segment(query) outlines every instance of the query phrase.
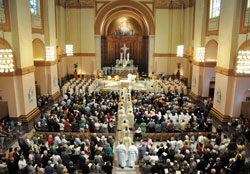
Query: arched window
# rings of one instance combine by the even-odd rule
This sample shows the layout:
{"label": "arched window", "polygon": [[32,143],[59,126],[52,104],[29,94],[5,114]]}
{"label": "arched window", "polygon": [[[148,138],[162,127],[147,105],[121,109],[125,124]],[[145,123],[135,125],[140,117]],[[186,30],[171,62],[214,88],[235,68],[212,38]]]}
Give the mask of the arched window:
{"label": "arched window", "polygon": [[210,11],[209,18],[212,19],[210,18],[215,18],[219,16],[220,16],[221,1],[222,0],[210,0]]}
{"label": "arched window", "polygon": [[40,0],[30,0],[30,11],[32,15],[35,15],[40,16]]}

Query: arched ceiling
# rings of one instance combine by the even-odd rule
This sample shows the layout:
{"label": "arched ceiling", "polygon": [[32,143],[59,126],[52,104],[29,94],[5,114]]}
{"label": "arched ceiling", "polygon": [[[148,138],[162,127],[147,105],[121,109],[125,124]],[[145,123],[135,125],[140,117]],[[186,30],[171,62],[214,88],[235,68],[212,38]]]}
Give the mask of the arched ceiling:
{"label": "arched ceiling", "polygon": [[142,33],[142,30],[140,25],[134,18],[127,15],[122,16],[118,17],[112,21],[107,29],[107,32],[110,33],[116,32],[117,29],[121,28],[121,26],[124,22],[125,23],[127,24],[127,28],[133,31],[133,33]]}
{"label": "arched ceiling", "polygon": [[144,21],[142,16],[137,13],[135,12],[137,11],[133,11],[130,9],[123,8],[122,10],[121,8],[117,10],[113,10],[107,17],[104,23],[102,31],[102,34],[107,35],[110,33],[110,29],[112,30],[114,30],[109,27],[114,27],[114,24],[118,22],[123,18],[125,18],[129,19],[128,21],[135,32],[142,33],[143,35],[147,35],[148,32],[147,27],[145,21]]}
{"label": "arched ceiling", "polygon": [[155,31],[155,28],[154,21],[149,11],[141,4],[137,2],[129,0],[123,1],[119,0],[121,1],[113,1],[112,3],[108,3],[98,14],[96,18],[95,25],[95,34],[104,34],[103,30],[104,31],[106,27],[105,24],[108,21],[109,17],[122,10],[127,10],[130,14],[134,13],[134,19],[138,18],[137,21],[138,23],[142,23],[140,21],[142,21],[143,25],[147,27],[142,27],[143,29],[147,28],[147,34],[149,34],[154,35]]}
{"label": "arched ceiling", "polygon": [[[193,5],[194,4],[194,0],[155,0],[154,3],[156,8],[185,8]],[[56,2],[57,4],[66,8],[71,8],[88,7],[94,7],[95,5],[96,0],[56,0]],[[120,0],[123,1],[127,1],[125,0]]]}

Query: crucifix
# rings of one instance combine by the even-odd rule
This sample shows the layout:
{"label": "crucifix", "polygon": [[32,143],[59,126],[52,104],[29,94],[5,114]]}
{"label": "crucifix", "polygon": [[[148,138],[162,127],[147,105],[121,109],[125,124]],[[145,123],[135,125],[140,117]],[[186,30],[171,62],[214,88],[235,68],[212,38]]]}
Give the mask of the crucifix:
{"label": "crucifix", "polygon": [[124,51],[124,59],[126,59],[126,51],[130,49],[126,46],[126,45],[125,43],[121,49]]}

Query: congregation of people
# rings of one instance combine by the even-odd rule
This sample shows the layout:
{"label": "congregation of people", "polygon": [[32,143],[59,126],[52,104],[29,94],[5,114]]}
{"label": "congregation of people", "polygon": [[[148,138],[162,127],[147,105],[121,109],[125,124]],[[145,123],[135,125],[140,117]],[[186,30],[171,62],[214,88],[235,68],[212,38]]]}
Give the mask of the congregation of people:
{"label": "congregation of people", "polygon": [[[122,87],[119,92],[96,90],[99,81],[91,79],[76,80],[72,79],[63,86],[63,99],[54,105],[34,123],[36,131],[45,133],[36,134],[31,138],[25,137],[21,131],[18,138],[18,147],[10,148],[7,154],[0,147],[0,164],[7,162],[8,173],[34,174],[73,173],[94,174],[111,174],[113,170],[113,161],[117,160],[117,166],[122,169],[130,168],[135,169],[138,164],[141,174],[162,174],[167,173],[176,174],[180,173],[187,174],[222,174],[226,173],[233,174],[239,173],[248,174],[250,170],[250,159],[247,155],[245,140],[250,140],[249,120],[243,117],[230,121],[224,130],[221,126],[217,126],[216,132],[212,132],[212,120],[207,111],[201,108],[186,95],[184,84],[178,80],[167,80],[155,82],[154,91],[137,91]],[[142,137],[144,133],[169,133],[167,142],[153,142],[152,136],[145,142]],[[118,143],[114,141],[115,135],[100,136],[95,133],[114,133],[118,134]],[[0,125],[0,144],[5,133]],[[4,128],[11,129],[12,125],[6,124]],[[201,132],[198,136],[189,132]],[[90,133],[77,135],[73,132]],[[170,135],[177,132],[181,134],[175,135]],[[228,132],[229,136],[222,132]]]}
{"label": "congregation of people", "polygon": [[54,104],[54,107],[46,114],[41,116],[40,120],[36,122],[35,126],[36,130],[40,131],[57,132],[89,132],[114,133],[115,131],[116,115],[119,99],[117,92],[96,91],[91,93],[85,91],[84,95],[76,95],[76,93],[72,93],[68,92],[64,94],[64,100],[60,103]]}
{"label": "congregation of people", "polygon": [[107,138],[106,139],[103,135],[100,139],[96,136],[87,137],[58,135],[54,136],[50,135],[47,137],[39,136],[35,135],[31,140],[27,137],[24,138],[21,133],[18,139],[19,147],[11,148],[9,150],[8,155],[2,154],[1,152],[1,162],[7,162],[8,170],[8,174],[15,174],[20,172],[22,174],[36,174],[34,173],[43,174],[51,174],[55,173],[62,174],[72,174],[80,172],[84,174],[93,173],[97,174],[104,173],[111,174],[113,166],[112,162],[113,160],[113,147],[114,141],[112,136]]}
{"label": "congregation of people", "polygon": [[135,129],[139,129],[143,132],[159,133],[164,132],[197,131],[203,131],[210,132],[212,125],[212,119],[208,116],[208,112],[206,112],[197,105],[190,100],[189,97],[182,95],[184,94],[173,93],[169,91],[167,94],[161,93],[155,93],[153,92],[149,93],[134,91],[132,91],[132,95],[134,107],[135,125]]}
{"label": "congregation of people", "polygon": [[45,95],[41,96],[38,96],[37,99],[37,105],[39,108],[40,109],[49,103],[49,97]]}
{"label": "congregation of people", "polygon": [[224,135],[217,133],[216,135],[212,135],[206,136],[200,135],[199,137],[191,136],[192,137],[186,136],[173,137],[165,143],[160,143],[156,145],[150,139],[145,143],[142,142],[139,148],[139,158],[141,166],[141,171],[143,174],[156,173],[198,173],[219,174],[228,173],[232,174],[241,173],[248,173],[250,170],[250,158],[246,156],[246,152],[244,149],[244,139],[237,139],[235,135],[230,138]]}

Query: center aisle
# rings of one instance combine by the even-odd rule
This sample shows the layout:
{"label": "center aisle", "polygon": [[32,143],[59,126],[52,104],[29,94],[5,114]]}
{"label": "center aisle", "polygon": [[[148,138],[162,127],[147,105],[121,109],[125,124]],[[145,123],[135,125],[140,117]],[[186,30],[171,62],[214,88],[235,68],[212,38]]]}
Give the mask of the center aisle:
{"label": "center aisle", "polygon": [[[118,122],[117,126],[116,137],[115,147],[117,147],[120,143],[121,141],[125,146],[127,151],[129,147],[133,141],[134,133],[134,119],[132,102],[131,97],[131,93],[130,89],[126,88],[121,88],[119,92],[120,97],[117,116],[118,118],[117,122]],[[127,159],[126,160],[126,165],[122,170],[122,168],[118,166],[118,161],[116,160],[115,159],[113,173],[116,174],[135,174],[139,173],[139,166],[137,165],[136,164],[134,168],[130,168]],[[115,154],[115,158],[117,156],[116,151],[116,149],[114,149]],[[128,152],[127,152],[126,157],[128,157]]]}

